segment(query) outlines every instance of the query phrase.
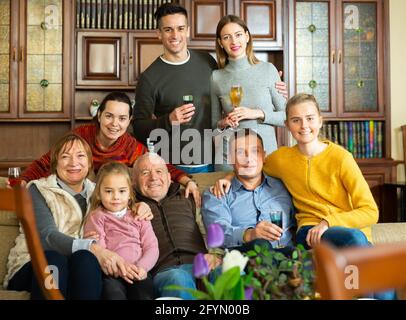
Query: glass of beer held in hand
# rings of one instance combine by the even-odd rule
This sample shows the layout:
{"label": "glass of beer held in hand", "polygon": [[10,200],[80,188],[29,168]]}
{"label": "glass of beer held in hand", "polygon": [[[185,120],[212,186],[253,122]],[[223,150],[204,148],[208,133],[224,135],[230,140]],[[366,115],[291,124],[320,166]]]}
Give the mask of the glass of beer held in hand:
{"label": "glass of beer held in hand", "polygon": [[239,107],[240,105],[243,94],[242,87],[241,85],[233,85],[230,90],[230,99],[233,107]]}

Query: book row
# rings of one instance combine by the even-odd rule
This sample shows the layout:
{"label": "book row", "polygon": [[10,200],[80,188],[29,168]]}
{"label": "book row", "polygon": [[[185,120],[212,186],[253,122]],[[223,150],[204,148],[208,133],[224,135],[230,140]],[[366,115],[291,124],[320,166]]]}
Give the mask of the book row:
{"label": "book row", "polygon": [[154,14],[157,8],[164,3],[177,1],[165,0],[76,0],[76,27],[82,29],[124,29],[147,30],[152,30],[157,28],[156,22],[154,18]]}
{"label": "book row", "polygon": [[324,123],[320,133],[325,138],[338,144],[339,144],[353,154],[354,158],[383,158],[383,142],[384,126],[383,121],[366,120],[368,121],[341,121]]}

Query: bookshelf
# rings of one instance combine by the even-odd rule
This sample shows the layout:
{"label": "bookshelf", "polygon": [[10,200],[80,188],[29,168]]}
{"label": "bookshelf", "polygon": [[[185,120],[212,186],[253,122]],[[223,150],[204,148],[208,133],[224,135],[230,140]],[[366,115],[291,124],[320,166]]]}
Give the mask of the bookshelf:
{"label": "bookshelf", "polygon": [[175,2],[177,1],[163,0],[76,0],[76,28],[81,29],[110,29],[119,30],[152,30],[156,29],[156,22],[154,18],[154,13],[159,6],[167,2]]}

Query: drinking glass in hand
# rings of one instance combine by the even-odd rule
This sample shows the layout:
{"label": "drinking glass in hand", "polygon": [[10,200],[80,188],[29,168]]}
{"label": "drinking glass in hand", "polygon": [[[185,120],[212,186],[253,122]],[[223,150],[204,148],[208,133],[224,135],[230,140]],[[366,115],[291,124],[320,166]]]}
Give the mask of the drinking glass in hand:
{"label": "drinking glass in hand", "polygon": [[21,176],[20,178],[21,171],[19,167],[10,167],[12,168],[8,168],[8,181],[10,186],[12,187],[16,185],[21,183]]}
{"label": "drinking glass in hand", "polygon": [[[283,229],[283,221],[282,216],[283,212],[280,210],[271,210],[269,214],[270,214],[270,218],[272,223]],[[278,242],[277,247],[280,248],[282,247],[280,243],[280,240],[278,240]],[[283,233],[281,236],[282,237]]]}
{"label": "drinking glass in hand", "polygon": [[[194,101],[193,96],[194,95],[184,95],[183,98],[183,104],[193,104]],[[185,123],[186,124],[190,124],[190,120],[189,122]]]}
{"label": "drinking glass in hand", "polygon": [[240,106],[241,101],[243,94],[242,88],[241,85],[233,85],[230,90],[230,99],[233,107],[235,108]]}

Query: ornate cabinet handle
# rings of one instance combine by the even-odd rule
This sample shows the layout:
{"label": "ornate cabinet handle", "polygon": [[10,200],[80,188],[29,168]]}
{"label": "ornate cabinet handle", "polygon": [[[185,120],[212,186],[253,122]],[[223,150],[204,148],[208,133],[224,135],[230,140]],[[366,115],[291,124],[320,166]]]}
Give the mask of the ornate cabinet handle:
{"label": "ornate cabinet handle", "polygon": [[44,88],[48,87],[49,83],[49,81],[45,79],[44,79],[40,81],[40,85],[43,89]]}
{"label": "ornate cabinet handle", "polygon": [[335,64],[335,50],[332,50],[331,54],[332,60],[332,64]]}

